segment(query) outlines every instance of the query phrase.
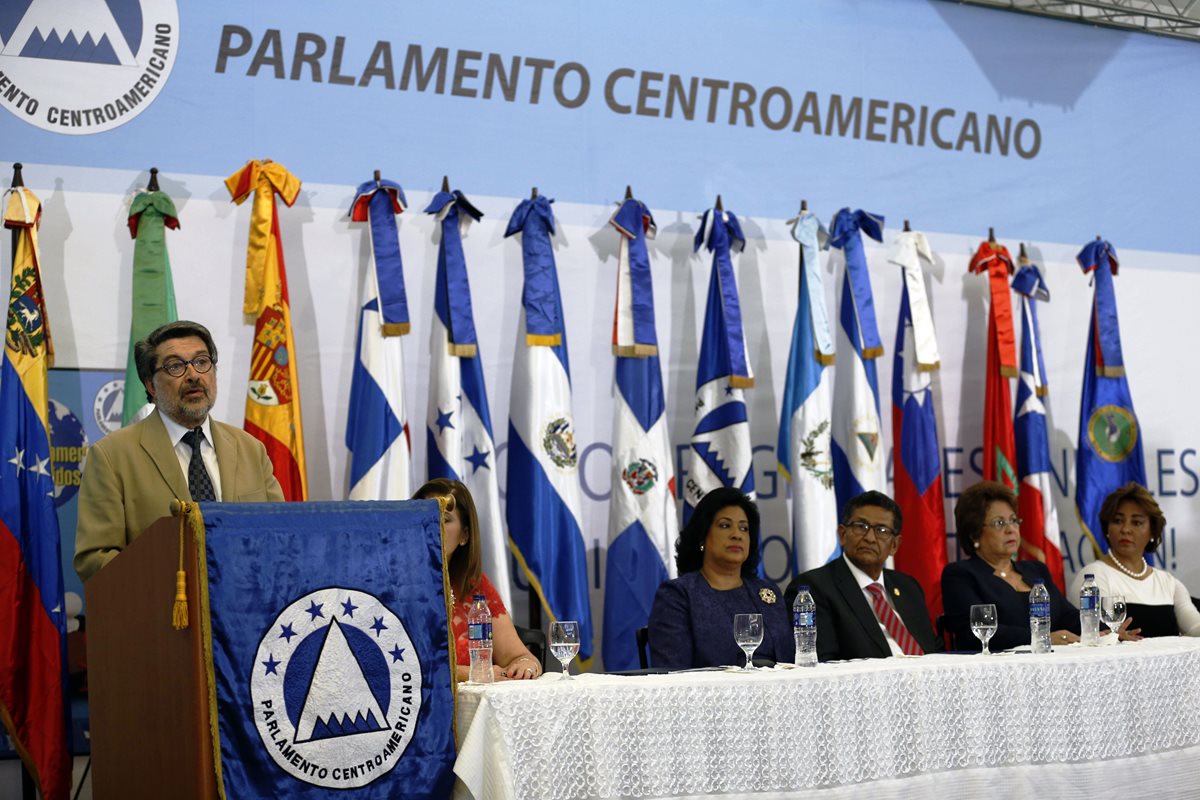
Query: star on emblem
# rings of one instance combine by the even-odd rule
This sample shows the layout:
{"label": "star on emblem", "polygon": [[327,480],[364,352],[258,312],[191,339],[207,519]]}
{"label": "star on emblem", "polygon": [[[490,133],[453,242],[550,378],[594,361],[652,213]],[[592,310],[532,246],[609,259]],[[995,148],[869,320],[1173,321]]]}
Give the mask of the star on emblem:
{"label": "star on emblem", "polygon": [[351,599],[346,599],[348,600],[341,604],[343,607],[343,614],[348,617],[353,617],[353,613],[359,606],[354,605]]}
{"label": "star on emblem", "polygon": [[383,631],[387,629],[387,627],[383,622],[382,617],[375,617],[373,624],[369,626],[369,627],[376,631],[377,639]]}
{"label": "star on emblem", "polygon": [[397,662],[401,662],[404,660],[403,657],[404,650],[395,645],[389,654],[393,657],[393,663]]}
{"label": "star on emblem", "polygon": [[266,674],[274,674],[278,675],[277,670],[278,665],[283,662],[278,661],[273,658],[273,654],[270,654],[268,661],[260,662],[266,669]]}
{"label": "star on emblem", "polygon": [[491,451],[482,451],[476,446],[474,446],[474,452],[465,458],[474,466],[472,475],[481,468],[490,468],[487,461]]}
{"label": "star on emblem", "polygon": [[304,610],[311,615],[311,621],[314,622],[317,617],[324,617],[322,610],[323,604],[317,604],[315,600],[310,602],[310,607]]}
{"label": "star on emblem", "polygon": [[285,638],[289,644],[292,637],[297,635],[294,631],[291,623],[281,626],[281,633],[279,638]]}

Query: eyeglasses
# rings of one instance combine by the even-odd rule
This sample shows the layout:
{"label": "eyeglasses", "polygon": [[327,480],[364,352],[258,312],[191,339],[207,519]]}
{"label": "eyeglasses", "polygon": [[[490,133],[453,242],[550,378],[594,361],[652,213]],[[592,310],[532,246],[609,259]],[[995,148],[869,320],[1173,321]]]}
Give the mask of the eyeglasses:
{"label": "eyeglasses", "polygon": [[1015,515],[1007,519],[1002,517],[998,517],[984,523],[985,527],[990,527],[996,530],[1001,530],[1007,527],[1020,527],[1023,520]]}
{"label": "eyeglasses", "polygon": [[169,359],[153,371],[163,371],[174,378],[182,377],[185,373],[189,364],[199,375],[209,372],[215,364],[215,360],[207,354],[197,356],[190,360],[174,359]]}
{"label": "eyeglasses", "polygon": [[873,531],[879,538],[891,538],[898,535],[895,530],[888,526],[880,524],[870,524],[861,520],[857,520],[845,523],[845,527],[860,536],[865,536],[868,531]]}

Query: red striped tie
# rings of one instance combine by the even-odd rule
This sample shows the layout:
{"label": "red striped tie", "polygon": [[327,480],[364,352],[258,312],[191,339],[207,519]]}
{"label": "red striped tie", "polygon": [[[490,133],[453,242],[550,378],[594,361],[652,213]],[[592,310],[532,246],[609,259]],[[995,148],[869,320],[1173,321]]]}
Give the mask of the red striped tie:
{"label": "red striped tie", "polygon": [[886,599],[882,585],[878,583],[871,583],[866,588],[870,592],[875,615],[893,639],[906,655],[923,655],[924,651],[916,641]]}

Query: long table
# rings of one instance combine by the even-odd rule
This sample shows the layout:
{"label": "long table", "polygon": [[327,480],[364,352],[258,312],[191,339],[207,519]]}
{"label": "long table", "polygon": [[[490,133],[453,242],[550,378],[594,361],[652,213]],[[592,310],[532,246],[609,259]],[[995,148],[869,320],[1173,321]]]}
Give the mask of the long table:
{"label": "long table", "polygon": [[848,798],[869,789],[871,797],[993,797],[1200,796],[1200,639],[1167,638],[1089,648],[1078,645],[1056,648],[1052,654],[936,655],[823,664],[810,668],[680,673],[640,676],[546,674],[536,681],[458,687],[456,797],[537,799],[698,797],[725,794],[759,798],[791,797]]}

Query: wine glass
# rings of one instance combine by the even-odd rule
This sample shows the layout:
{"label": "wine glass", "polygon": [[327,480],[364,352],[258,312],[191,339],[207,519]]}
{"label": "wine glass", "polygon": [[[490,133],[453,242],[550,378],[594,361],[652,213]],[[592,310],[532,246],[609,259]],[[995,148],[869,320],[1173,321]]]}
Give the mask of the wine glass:
{"label": "wine glass", "polygon": [[734,618],[734,632],[736,642],[746,655],[746,663],[743,670],[749,671],[753,669],[752,660],[752,655],[761,643],[764,635],[762,615],[757,613],[751,614],[736,614]]}
{"label": "wine glass", "polygon": [[977,604],[970,607],[970,626],[973,633],[982,643],[982,654],[991,654],[987,644],[997,629],[997,623],[996,608],[994,604]]}
{"label": "wine glass", "polygon": [[1104,594],[1101,599],[1101,618],[1113,634],[1117,634],[1118,630],[1125,620],[1127,613],[1126,601],[1124,595],[1118,594]]}
{"label": "wine glass", "polygon": [[578,621],[557,621],[550,624],[550,647],[552,655],[562,664],[563,679],[570,679],[569,665],[580,649],[579,626]]}

